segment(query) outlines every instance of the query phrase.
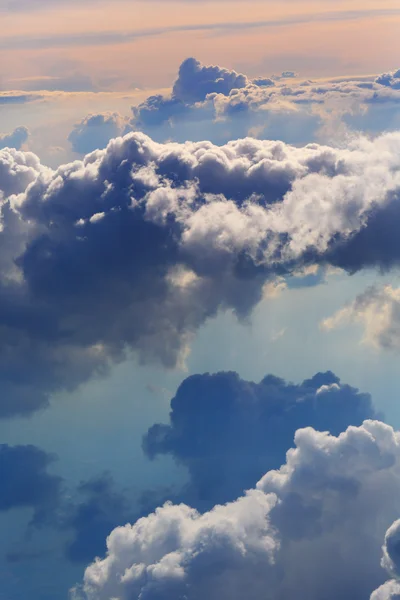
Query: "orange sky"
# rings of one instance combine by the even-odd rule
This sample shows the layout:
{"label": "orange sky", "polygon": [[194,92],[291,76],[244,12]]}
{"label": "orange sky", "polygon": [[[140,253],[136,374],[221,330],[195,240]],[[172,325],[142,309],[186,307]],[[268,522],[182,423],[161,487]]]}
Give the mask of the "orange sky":
{"label": "orange sky", "polygon": [[[90,78],[99,89],[130,89],[134,86],[151,88],[170,85],[180,62],[190,55],[208,63],[215,63],[246,72],[250,75],[270,73],[288,69],[298,71],[305,76],[327,76],[344,74],[380,72],[398,67],[400,63],[400,5],[392,0],[337,1],[329,0],[315,2],[263,0],[240,2],[221,0],[213,2],[204,0],[173,2],[165,1],[127,1],[118,0],[101,5],[88,3],[82,8],[76,3],[70,4],[66,0],[60,9],[1,14],[2,30],[7,32],[0,42],[0,83],[4,89],[32,86],[32,78],[85,76]],[[398,14],[387,12],[395,9]]]}

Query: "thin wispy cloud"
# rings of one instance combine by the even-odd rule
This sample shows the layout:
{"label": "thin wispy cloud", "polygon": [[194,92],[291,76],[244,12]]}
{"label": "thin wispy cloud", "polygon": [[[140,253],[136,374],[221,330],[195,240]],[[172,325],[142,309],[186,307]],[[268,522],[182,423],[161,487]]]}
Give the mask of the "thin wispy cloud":
{"label": "thin wispy cloud", "polygon": [[133,42],[138,39],[149,37],[157,37],[173,33],[186,32],[209,32],[215,34],[224,34],[253,29],[276,28],[314,23],[323,23],[349,21],[354,21],[371,18],[383,18],[400,16],[400,8],[382,8],[376,9],[337,11],[313,14],[300,14],[277,19],[242,22],[228,22],[197,24],[191,24],[124,31],[91,31],[75,34],[35,36],[24,35],[3,37],[0,41],[0,50],[33,49],[49,49],[65,47],[86,47],[122,44]]}

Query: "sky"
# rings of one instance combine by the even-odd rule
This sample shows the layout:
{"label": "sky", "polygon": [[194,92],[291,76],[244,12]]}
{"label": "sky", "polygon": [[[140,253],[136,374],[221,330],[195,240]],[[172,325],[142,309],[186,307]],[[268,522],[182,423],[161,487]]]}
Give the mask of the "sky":
{"label": "sky", "polygon": [[0,0],[0,250],[0,600],[243,600],[338,600],[395,600],[400,597],[400,417],[398,368],[400,348],[400,77],[399,6],[391,0],[349,1],[115,0]]}

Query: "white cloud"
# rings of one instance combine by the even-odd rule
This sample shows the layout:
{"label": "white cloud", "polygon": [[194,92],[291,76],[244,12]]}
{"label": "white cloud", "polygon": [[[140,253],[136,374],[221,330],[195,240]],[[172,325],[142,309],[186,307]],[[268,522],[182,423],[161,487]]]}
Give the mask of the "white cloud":
{"label": "white cloud", "polygon": [[250,600],[296,598],[300,600],[327,600],[367,598],[373,590],[383,583],[385,575],[379,564],[382,540],[387,529],[399,513],[400,473],[400,434],[382,422],[368,421],[361,427],[351,427],[337,438],[308,428],[298,431],[295,438],[296,448],[288,452],[286,464],[279,470],[267,473],[254,489],[238,500],[201,515],[184,505],[166,505],[135,524],[114,529],[107,541],[108,553],[104,559],[98,559],[86,569],[83,586],[80,592],[89,600],[131,600],[139,597],[145,600],[184,598],[188,600],[233,600],[245,597]]}
{"label": "white cloud", "polygon": [[377,348],[400,351],[400,289],[394,288],[389,284],[382,288],[371,287],[349,304],[321,323],[322,329],[328,331],[350,323],[360,324],[364,332],[363,341]]}

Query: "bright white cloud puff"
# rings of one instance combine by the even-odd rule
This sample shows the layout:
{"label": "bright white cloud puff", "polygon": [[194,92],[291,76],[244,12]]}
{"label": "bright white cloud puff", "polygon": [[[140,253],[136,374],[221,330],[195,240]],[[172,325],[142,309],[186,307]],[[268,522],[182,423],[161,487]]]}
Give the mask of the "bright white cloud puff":
{"label": "bright white cloud puff", "polygon": [[[386,531],[399,512],[398,497],[400,490],[400,434],[385,424],[375,421],[367,421],[360,427],[351,427],[337,438],[309,428],[297,431],[294,448],[288,452],[286,462],[279,471],[269,471],[254,488],[232,503],[215,507],[202,515],[185,505],[166,505],[132,525],[116,528],[107,539],[108,552],[104,559],[98,559],[86,569],[83,588],[75,590],[75,597],[90,600],[131,600],[139,597],[147,600],[184,598],[188,600],[241,599],[245,597],[250,600],[296,598],[300,600],[327,600],[369,598],[373,590],[384,583],[385,573],[380,565],[381,545]],[[397,573],[397,525],[385,536],[388,555]],[[373,599],[395,597],[374,595]]]}

